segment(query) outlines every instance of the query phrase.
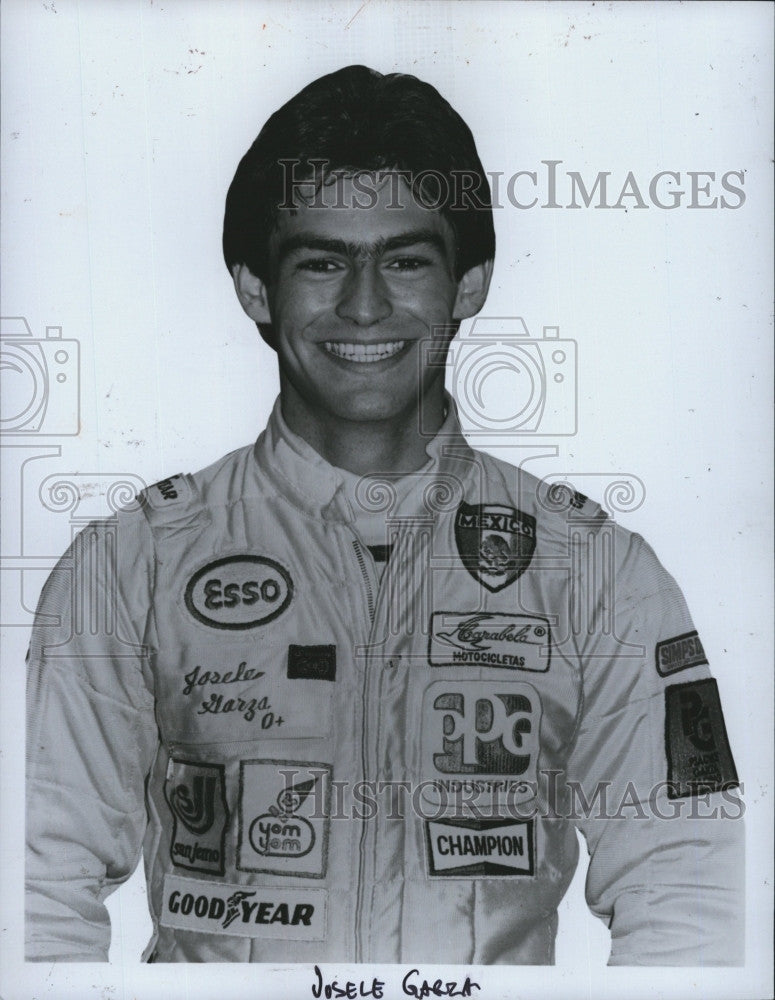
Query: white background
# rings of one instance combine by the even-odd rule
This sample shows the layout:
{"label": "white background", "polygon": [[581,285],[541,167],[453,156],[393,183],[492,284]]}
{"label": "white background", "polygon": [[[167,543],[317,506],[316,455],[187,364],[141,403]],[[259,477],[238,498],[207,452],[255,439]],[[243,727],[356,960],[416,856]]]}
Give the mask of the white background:
{"label": "white background", "polygon": [[[69,541],[69,517],[42,510],[36,489],[46,475],[158,478],[199,468],[257,436],[278,390],[274,357],[239,308],[219,252],[223,201],[237,162],[269,114],[315,77],[351,63],[416,74],[435,85],[472,127],[485,169],[510,175],[553,158],[591,183],[599,171],[610,171],[614,198],[630,170],[643,190],[659,170],[690,171],[713,171],[712,195],[721,195],[720,174],[744,169],[745,203],[734,209],[660,209],[596,210],[505,207],[494,214],[499,248],[486,316],[522,316],[534,336],[551,324],[579,345],[579,434],[557,441],[558,455],[532,471],[569,474],[589,493],[621,472],[640,477],[646,501],[620,522],[645,535],[684,590],[718,682],[747,804],[748,961],[745,970],[608,970],[608,932],[585,911],[581,870],[562,906],[556,969],[480,970],[481,997],[758,997],[769,995],[771,933],[772,691],[771,596],[771,142],[772,8],[769,4],[372,2],[303,3],[172,0],[6,0],[2,7],[3,316],[25,316],[37,340],[51,324],[81,343],[81,431],[74,437],[3,438],[6,618],[2,691],[2,997],[259,998],[310,996],[308,968],[294,980],[269,968],[141,966],[138,958],[149,931],[141,880],[135,878],[113,898],[114,938],[110,966],[25,966],[22,961],[23,695],[27,619],[46,572],[26,572],[19,591],[20,534],[26,557],[55,557]],[[29,462],[22,485],[14,445],[59,445],[61,454]],[[401,973],[382,971],[399,997]]]}

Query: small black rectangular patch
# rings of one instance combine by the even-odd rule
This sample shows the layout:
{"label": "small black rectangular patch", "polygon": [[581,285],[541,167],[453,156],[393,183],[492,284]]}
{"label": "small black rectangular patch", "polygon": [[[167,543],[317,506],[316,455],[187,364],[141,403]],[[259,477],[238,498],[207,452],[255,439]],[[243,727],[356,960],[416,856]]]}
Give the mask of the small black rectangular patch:
{"label": "small black rectangular patch", "polygon": [[696,630],[657,643],[655,649],[655,658],[657,671],[663,677],[691,667],[708,663],[701,641]]}
{"label": "small black rectangular patch", "polygon": [[738,779],[727,735],[716,681],[712,678],[666,687],[665,733],[668,770],[668,798],[674,799],[704,794],[738,786]]}
{"label": "small black rectangular patch", "polygon": [[290,644],[288,650],[288,657],[287,678],[292,679],[309,679],[334,681],[336,677],[336,645],[298,645]]}

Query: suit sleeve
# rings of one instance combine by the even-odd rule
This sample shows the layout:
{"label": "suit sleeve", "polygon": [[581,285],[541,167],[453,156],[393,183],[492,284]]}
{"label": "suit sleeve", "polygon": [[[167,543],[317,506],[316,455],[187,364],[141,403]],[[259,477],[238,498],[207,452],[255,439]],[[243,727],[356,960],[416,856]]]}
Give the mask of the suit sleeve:
{"label": "suit sleeve", "polygon": [[585,894],[591,910],[608,924],[613,939],[609,965],[735,965],[744,962],[743,932],[744,906],[743,804],[736,793],[737,779],[716,685],[680,590],[642,538],[616,529],[612,536],[617,568],[598,604],[612,628],[598,627],[582,651],[583,703],[580,724],[567,775],[575,787],[574,813],[591,855]]}
{"label": "suit sleeve", "polygon": [[111,925],[104,900],[137,867],[146,823],[144,784],[156,751],[157,737],[147,643],[153,632],[150,616],[153,560],[150,531],[140,517],[125,516],[119,522],[91,523],[76,539],[48,578],[39,603],[28,656],[27,708],[26,917],[26,960],[107,961]]}

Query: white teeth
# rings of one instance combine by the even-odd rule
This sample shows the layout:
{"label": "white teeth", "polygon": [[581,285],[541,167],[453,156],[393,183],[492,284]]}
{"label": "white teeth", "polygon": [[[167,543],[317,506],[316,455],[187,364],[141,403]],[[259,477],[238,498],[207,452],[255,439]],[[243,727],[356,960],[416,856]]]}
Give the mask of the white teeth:
{"label": "white teeth", "polygon": [[380,361],[397,353],[405,346],[405,340],[375,344],[359,344],[339,342],[325,342],[323,346],[331,353],[346,360],[359,363],[370,363]]}

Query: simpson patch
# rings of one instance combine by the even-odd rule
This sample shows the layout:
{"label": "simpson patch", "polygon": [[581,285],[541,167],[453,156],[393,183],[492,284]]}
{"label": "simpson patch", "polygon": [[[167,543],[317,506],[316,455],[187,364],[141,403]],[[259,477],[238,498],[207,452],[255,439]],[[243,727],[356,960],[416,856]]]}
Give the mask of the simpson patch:
{"label": "simpson patch", "polygon": [[728,740],[716,681],[711,678],[679,685],[671,685],[666,690],[666,752],[668,767],[668,797],[673,799],[709,793],[738,785],[738,779]]}
{"label": "simpson patch", "polygon": [[708,663],[701,641],[696,631],[692,631],[658,643],[655,649],[656,669],[661,676],[668,676],[679,671],[695,666]]}

